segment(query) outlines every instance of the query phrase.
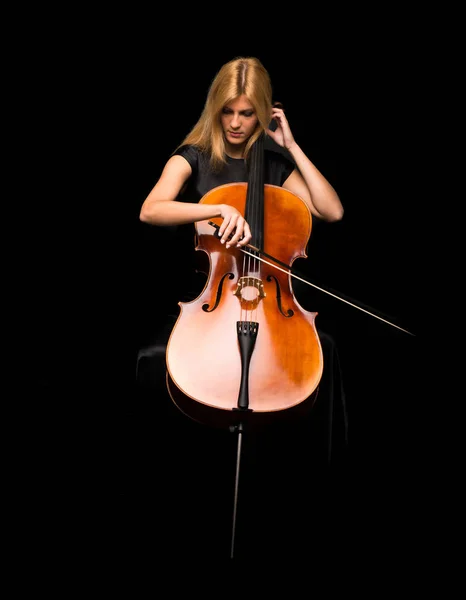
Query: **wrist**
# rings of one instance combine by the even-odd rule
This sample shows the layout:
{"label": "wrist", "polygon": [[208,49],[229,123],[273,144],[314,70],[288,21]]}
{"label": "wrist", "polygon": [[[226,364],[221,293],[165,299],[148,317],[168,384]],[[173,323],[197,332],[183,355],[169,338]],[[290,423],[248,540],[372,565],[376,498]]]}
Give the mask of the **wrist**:
{"label": "wrist", "polygon": [[285,145],[286,150],[291,153],[293,153],[297,148],[298,150],[298,146],[295,140],[293,140],[289,145]]}

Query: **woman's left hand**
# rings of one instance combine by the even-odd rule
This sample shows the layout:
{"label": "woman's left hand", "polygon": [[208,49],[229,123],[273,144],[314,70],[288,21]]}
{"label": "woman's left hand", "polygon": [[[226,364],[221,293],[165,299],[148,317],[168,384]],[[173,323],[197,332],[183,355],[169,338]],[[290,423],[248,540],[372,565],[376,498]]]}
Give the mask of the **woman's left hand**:
{"label": "woman's left hand", "polygon": [[275,141],[280,146],[289,150],[295,141],[287,119],[282,108],[277,107],[273,107],[271,117],[277,124],[277,127],[275,131],[268,129],[266,131],[269,137]]}

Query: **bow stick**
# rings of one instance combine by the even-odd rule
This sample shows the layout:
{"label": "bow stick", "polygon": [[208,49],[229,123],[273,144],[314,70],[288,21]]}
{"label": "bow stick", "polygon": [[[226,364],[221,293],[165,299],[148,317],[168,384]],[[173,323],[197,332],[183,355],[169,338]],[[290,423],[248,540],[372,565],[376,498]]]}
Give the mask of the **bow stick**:
{"label": "bow stick", "polygon": [[[274,264],[257,255],[247,251],[245,248],[239,248],[242,252],[275,268],[323,292],[364,312],[412,336],[415,336],[415,334],[359,306],[353,302],[351,302],[327,290],[312,283],[293,272],[291,266],[285,263],[250,244],[247,244],[246,247],[265,256],[278,264]],[[218,234],[219,226],[211,221],[208,223],[216,229],[215,235],[218,239]],[[283,268],[277,265],[282,265]]]}

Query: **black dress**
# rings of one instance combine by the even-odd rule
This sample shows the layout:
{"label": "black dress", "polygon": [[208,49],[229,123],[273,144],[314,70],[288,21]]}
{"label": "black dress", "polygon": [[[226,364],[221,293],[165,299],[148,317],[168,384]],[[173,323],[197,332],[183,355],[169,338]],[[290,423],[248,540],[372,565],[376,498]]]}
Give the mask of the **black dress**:
{"label": "black dress", "polygon": [[[163,294],[167,309],[167,318],[152,327],[152,336],[143,337],[136,359],[136,390],[134,404],[128,408],[128,451],[126,455],[126,485],[123,495],[135,512],[135,527],[142,513],[151,517],[144,527],[153,527],[157,532],[156,541],[168,554],[189,556],[198,553],[220,558],[255,556],[278,556],[286,550],[287,556],[298,550],[309,536],[311,527],[314,540],[318,530],[325,536],[334,525],[338,511],[333,502],[339,494],[328,487],[336,448],[345,448],[347,431],[345,398],[337,349],[332,336],[318,329],[324,360],[324,368],[316,401],[309,417],[290,424],[278,423],[258,432],[246,432],[241,439],[241,445],[236,524],[233,535],[233,516],[238,448],[238,433],[199,424],[183,414],[170,399],[165,381],[165,354],[167,341],[178,315],[178,303],[195,299],[201,291],[205,280],[196,269],[196,254],[194,250],[194,225],[163,229],[164,240],[175,239],[183,260],[177,262],[178,284],[170,288],[170,298]],[[187,159],[194,171],[181,200],[196,202],[209,190],[225,183],[247,181],[244,161],[229,158],[225,169],[213,176],[204,156],[193,147],[186,147],[177,152]],[[265,150],[265,183],[281,186],[295,166],[288,158],[277,152]],[[149,228],[156,236],[161,228]],[[147,330],[147,306],[144,320]]]}

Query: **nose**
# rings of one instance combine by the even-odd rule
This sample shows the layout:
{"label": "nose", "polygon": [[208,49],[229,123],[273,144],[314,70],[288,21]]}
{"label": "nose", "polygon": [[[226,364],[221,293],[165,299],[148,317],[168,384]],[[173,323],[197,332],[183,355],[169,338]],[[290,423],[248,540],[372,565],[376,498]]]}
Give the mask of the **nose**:
{"label": "nose", "polygon": [[232,128],[239,128],[241,123],[240,118],[240,114],[236,113],[234,113],[231,120],[230,124]]}

